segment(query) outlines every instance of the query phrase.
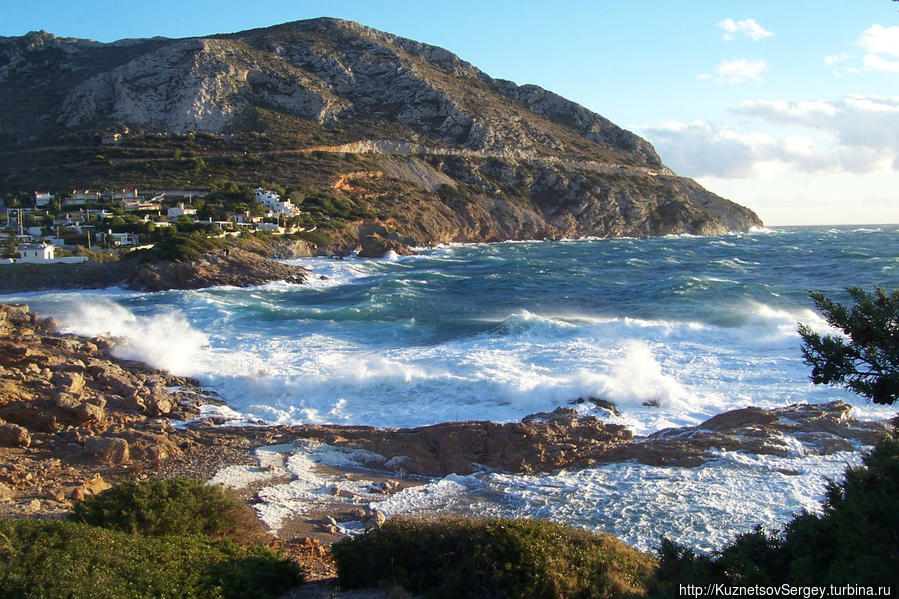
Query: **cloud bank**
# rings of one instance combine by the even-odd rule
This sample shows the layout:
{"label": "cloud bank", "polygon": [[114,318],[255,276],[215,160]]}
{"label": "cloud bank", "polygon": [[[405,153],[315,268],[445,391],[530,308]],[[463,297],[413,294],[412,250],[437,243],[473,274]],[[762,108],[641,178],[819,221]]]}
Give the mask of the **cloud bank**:
{"label": "cloud bank", "polygon": [[650,139],[666,163],[677,172],[696,177],[706,176],[724,178],[755,178],[771,176],[787,171],[815,174],[834,173],[867,174],[877,172],[899,171],[899,97],[854,96],[835,101],[820,100],[799,102],[757,100],[743,102],[735,112],[739,115],[761,119],[766,125],[787,126],[805,133],[779,136],[753,131],[738,131],[729,127],[697,121],[690,123],[672,123],[642,128],[643,134]]}

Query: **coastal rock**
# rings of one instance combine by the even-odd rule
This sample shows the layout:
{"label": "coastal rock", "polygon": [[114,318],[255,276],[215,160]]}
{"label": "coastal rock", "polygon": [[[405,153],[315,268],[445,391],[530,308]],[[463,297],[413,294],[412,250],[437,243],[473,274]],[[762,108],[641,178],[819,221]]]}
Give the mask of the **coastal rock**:
{"label": "coastal rock", "polygon": [[367,529],[381,527],[386,522],[387,518],[380,510],[372,509],[370,512],[362,521],[363,526]]}
{"label": "coastal rock", "polygon": [[102,462],[106,464],[113,465],[123,464],[130,461],[129,444],[125,439],[112,437],[91,437],[85,442],[84,449],[87,454],[95,457]]}
{"label": "coastal rock", "polygon": [[381,258],[389,252],[393,252],[398,255],[411,255],[412,251],[410,247],[404,243],[393,239],[386,238],[378,234],[372,234],[365,237],[361,242],[362,248],[358,255],[365,258]]}
{"label": "coastal rock", "polygon": [[696,426],[664,429],[627,445],[618,446],[601,460],[605,462],[633,459],[645,464],[665,466],[696,466],[719,456],[721,451],[740,451],[754,454],[786,457],[792,455],[825,455],[841,451],[851,451],[861,445],[874,445],[881,436],[892,434],[891,427],[887,423],[860,421],[851,417],[851,406],[841,401],[824,404],[797,404],[775,409],[748,407],[719,414]]}
{"label": "coastal rock", "polygon": [[[111,341],[102,339],[89,340],[59,333],[51,320],[40,319],[25,306],[0,306],[0,365],[3,369],[0,386],[0,481],[25,497],[51,498],[41,504],[47,510],[64,509],[57,504],[82,486],[82,480],[101,473],[113,480],[117,477],[158,468],[167,460],[182,453],[182,446],[190,446],[186,434],[171,427],[167,420],[155,418],[175,412],[194,413],[198,401],[206,402],[208,394],[194,393],[196,381],[155,371],[140,363],[110,357]],[[135,410],[127,397],[141,397],[142,409]],[[178,388],[177,392],[169,393],[169,387]],[[4,509],[17,510],[16,504]]]}
{"label": "coastal rock", "polygon": [[[63,392],[73,395],[78,395],[82,392],[85,383],[83,375],[78,372],[57,372],[52,375],[51,381]],[[70,351],[75,348],[70,346]]]}
{"label": "coastal rock", "polygon": [[31,443],[31,435],[27,429],[19,425],[7,423],[2,423],[0,426],[0,445],[4,446],[23,447],[28,447]]}
{"label": "coastal rock", "polygon": [[553,412],[533,415],[517,423],[497,423],[485,421],[450,422],[410,429],[378,429],[371,427],[344,427],[308,426],[291,428],[291,433],[306,438],[319,438],[326,443],[360,448],[384,457],[381,467],[392,468],[399,472],[429,476],[444,476],[450,474],[469,474],[486,468],[521,473],[556,470],[587,459],[601,456],[613,447],[631,441],[632,433],[623,426],[604,423],[591,416],[581,416],[571,408],[559,408]]}
{"label": "coastal rock", "polygon": [[100,475],[96,474],[88,480],[83,483],[82,488],[85,494],[90,495],[96,495],[111,488],[113,486]]}
{"label": "coastal rock", "polygon": [[128,288],[155,291],[174,289],[194,289],[225,285],[244,287],[261,284],[272,281],[285,281],[289,283],[304,283],[309,272],[302,268],[272,261],[250,251],[235,248],[212,251],[197,258],[180,261],[156,261],[136,264],[125,282]]}

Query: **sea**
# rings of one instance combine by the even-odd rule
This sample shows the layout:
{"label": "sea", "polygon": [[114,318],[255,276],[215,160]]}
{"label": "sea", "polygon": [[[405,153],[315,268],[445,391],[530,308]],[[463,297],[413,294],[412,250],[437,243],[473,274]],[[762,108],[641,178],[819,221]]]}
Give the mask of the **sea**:
{"label": "sea", "polygon": [[[273,283],[251,288],[221,287],[148,293],[118,289],[46,292],[0,296],[0,301],[28,303],[39,315],[55,317],[71,333],[119,336],[116,354],[196,378],[227,401],[230,416],[246,423],[326,423],[408,427],[463,420],[517,421],[527,415],[568,405],[630,428],[637,435],[698,423],[718,413],[747,406],[771,407],[842,400],[852,404],[857,419],[893,418],[897,409],[875,405],[842,389],[813,385],[802,359],[797,323],[831,331],[807,294],[811,289],[848,303],[847,286],[899,288],[899,225],[824,227],[780,227],[713,237],[679,236],[447,245],[420,249],[412,256],[365,259],[354,257],[289,260],[315,273],[308,285]],[[774,530],[803,510],[819,510],[828,480],[839,480],[847,467],[860,464],[863,446],[854,451],[819,457],[798,451],[784,458],[722,451],[708,464],[695,468],[657,467],[628,463],[526,476],[491,472],[437,479],[372,503],[388,515],[445,511],[482,515],[543,518],[615,535],[644,550],[653,550],[664,536],[703,552],[714,550],[757,525]],[[274,526],[291,510],[287,500],[266,506],[265,519]],[[588,403],[571,403],[589,396],[612,401],[621,412],[616,418]],[[323,492],[307,479],[301,494]]]}

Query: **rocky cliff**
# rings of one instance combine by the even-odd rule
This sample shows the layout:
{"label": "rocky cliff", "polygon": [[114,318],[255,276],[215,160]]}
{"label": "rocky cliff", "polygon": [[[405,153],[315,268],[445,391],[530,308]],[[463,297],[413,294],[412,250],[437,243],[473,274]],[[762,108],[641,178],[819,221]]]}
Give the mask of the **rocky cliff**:
{"label": "rocky cliff", "polygon": [[[648,142],[585,108],[536,86],[496,80],[445,50],[344,21],[315,19],[233,34],[175,40],[159,38],[103,43],[56,37],[43,31],[0,41],[0,141],[25,149],[0,153],[0,161],[11,173],[5,185],[27,185],[41,176],[83,187],[130,182],[158,186],[223,176],[249,185],[272,179],[285,186],[296,185],[347,202],[370,219],[394,218],[398,232],[420,243],[554,237],[644,235],[676,233],[717,234],[762,225],[756,214],[671,173]],[[213,134],[191,151],[204,162],[173,160],[164,143],[146,144],[147,135],[170,139],[192,132]],[[94,160],[98,132],[128,131],[120,147],[104,148],[102,160]]]}

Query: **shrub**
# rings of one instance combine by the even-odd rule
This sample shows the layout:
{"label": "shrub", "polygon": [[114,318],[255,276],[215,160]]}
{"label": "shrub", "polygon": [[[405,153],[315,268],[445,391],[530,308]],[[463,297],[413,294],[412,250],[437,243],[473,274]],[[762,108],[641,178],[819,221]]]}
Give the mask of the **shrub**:
{"label": "shrub", "polygon": [[176,235],[159,240],[152,249],[134,251],[128,254],[127,258],[150,261],[152,260],[183,261],[195,259],[208,252],[225,247],[226,243],[219,239],[210,239],[198,233],[189,236],[185,235]]}
{"label": "shrub", "polygon": [[332,549],[338,569],[338,580],[341,588],[358,588],[386,583],[400,585],[408,591],[428,597],[510,597],[530,598],[619,597],[639,593],[656,564],[652,558],[631,548],[614,538],[541,520],[477,519],[445,517],[437,519],[417,519],[395,518],[357,538],[336,543]]}
{"label": "shrub", "polygon": [[148,537],[95,527],[81,523],[56,521],[0,520],[0,597],[19,599],[65,597],[72,599],[167,598],[195,597],[209,598],[278,597],[285,591],[302,583],[302,576],[297,565],[261,547],[245,549],[228,540],[214,541],[198,535],[172,535]]}
{"label": "shrub", "polygon": [[227,538],[246,544],[268,539],[264,527],[256,517],[253,509],[220,487],[207,485],[202,482],[188,479],[154,480],[135,482],[126,481],[113,488],[74,504],[70,520],[130,533],[154,536],[173,534],[200,534],[214,539]]}

